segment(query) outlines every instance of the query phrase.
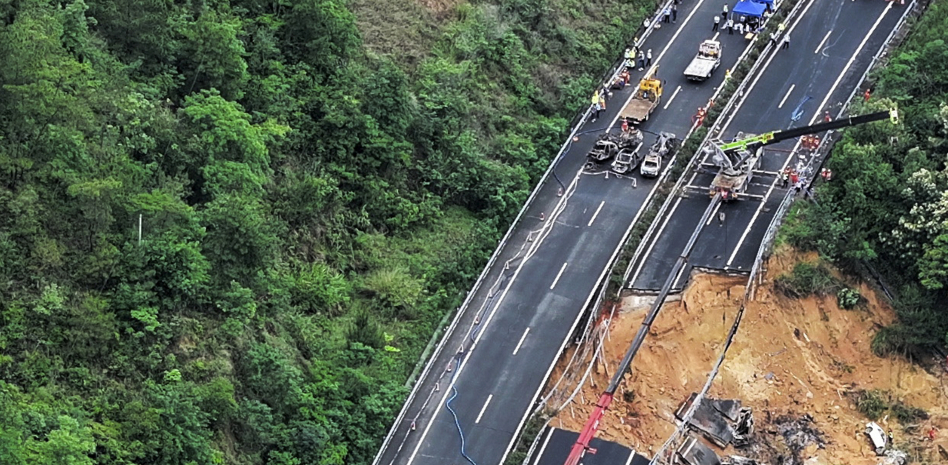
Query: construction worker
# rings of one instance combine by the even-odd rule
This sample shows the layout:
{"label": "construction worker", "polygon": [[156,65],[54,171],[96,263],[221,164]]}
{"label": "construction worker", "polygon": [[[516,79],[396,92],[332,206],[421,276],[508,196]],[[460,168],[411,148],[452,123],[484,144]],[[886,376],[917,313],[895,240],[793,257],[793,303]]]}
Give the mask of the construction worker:
{"label": "construction worker", "polygon": [[593,108],[594,114],[593,121],[596,121],[598,118],[602,109],[600,102],[600,98],[598,90],[596,90],[593,95],[591,99],[591,103]]}
{"label": "construction worker", "polygon": [[635,55],[634,51],[630,48],[626,48],[624,56],[626,62],[625,65],[627,67],[632,67],[634,64]]}
{"label": "construction worker", "polygon": [[869,88],[867,88],[864,93],[864,102],[868,102],[870,100],[871,92]]}
{"label": "construction worker", "polygon": [[932,425],[929,430],[928,432],[928,436],[930,441],[934,441],[935,439],[936,428]]}
{"label": "construction worker", "polygon": [[639,64],[639,71],[643,71],[644,70],[645,62],[645,56],[644,52],[640,51],[639,52],[638,58]]}
{"label": "construction worker", "polygon": [[824,114],[824,122],[831,122],[832,120],[832,118],[829,111],[827,109]]}
{"label": "construction worker", "polygon": [[628,135],[629,133],[629,126],[627,118],[623,118],[622,120],[621,129],[623,133],[623,134]]}
{"label": "construction worker", "polygon": [[723,18],[726,19],[728,18],[728,4],[724,4],[723,6],[722,13]]}

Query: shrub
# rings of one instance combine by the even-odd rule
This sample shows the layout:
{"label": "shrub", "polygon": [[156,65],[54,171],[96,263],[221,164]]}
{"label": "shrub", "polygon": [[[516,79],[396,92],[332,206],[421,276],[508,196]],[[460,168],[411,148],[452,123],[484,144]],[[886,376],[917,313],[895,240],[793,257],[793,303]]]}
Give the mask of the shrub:
{"label": "shrub", "polygon": [[830,291],[838,285],[836,279],[832,276],[827,268],[821,264],[803,263],[798,263],[790,274],[784,274],[778,277],[775,281],[775,287],[789,297],[799,298],[815,294],[823,295]]}
{"label": "shrub", "polygon": [[862,297],[858,291],[852,288],[844,287],[837,292],[837,298],[839,307],[848,310],[856,308],[862,301]]}
{"label": "shrub", "polygon": [[855,402],[858,411],[871,420],[878,420],[888,408],[887,402],[888,394],[884,391],[874,389],[872,390],[863,390],[855,393]]}
{"label": "shrub", "polygon": [[897,402],[891,406],[891,410],[892,414],[898,421],[904,425],[919,420],[924,420],[930,418],[926,411],[920,408],[908,405],[901,402]]}

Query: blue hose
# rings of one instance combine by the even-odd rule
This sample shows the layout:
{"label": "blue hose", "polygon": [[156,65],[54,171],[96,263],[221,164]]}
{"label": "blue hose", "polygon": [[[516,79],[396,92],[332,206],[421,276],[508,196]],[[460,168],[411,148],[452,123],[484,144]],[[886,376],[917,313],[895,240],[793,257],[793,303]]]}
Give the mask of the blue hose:
{"label": "blue hose", "polygon": [[467,454],[465,450],[465,438],[456,412],[451,406],[452,401],[458,396],[458,391],[454,383],[455,379],[461,368],[461,362],[463,355],[458,354],[457,359],[458,363],[454,375],[451,380],[452,390],[453,391],[451,396],[446,402],[445,406],[452,415],[461,441],[460,450],[461,455],[472,465],[477,465],[475,461],[469,456]]}

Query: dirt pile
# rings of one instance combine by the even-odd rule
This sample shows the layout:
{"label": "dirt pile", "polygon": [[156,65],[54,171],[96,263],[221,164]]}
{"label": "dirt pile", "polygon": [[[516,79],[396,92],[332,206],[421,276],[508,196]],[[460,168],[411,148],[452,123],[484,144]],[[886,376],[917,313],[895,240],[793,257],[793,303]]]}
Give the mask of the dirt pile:
{"label": "dirt pile", "polygon": [[[902,425],[889,415],[879,420],[881,427],[894,431],[894,444],[919,462],[948,463],[937,453],[939,444],[948,450],[948,378],[942,369],[934,375],[902,359],[875,357],[869,348],[873,333],[894,318],[891,308],[865,284],[853,285],[867,301],[861,310],[841,310],[834,296],[791,299],[772,289],[773,278],[789,271],[798,262],[815,260],[816,256],[802,256],[791,251],[780,251],[770,260],[754,301],[748,304],[740,329],[708,396],[720,399],[737,399],[754,410],[757,430],[750,450],[717,451],[721,456],[733,453],[779,463],[875,465],[879,462],[863,432],[868,420],[856,409],[851,397],[860,390],[884,389],[893,401],[924,409],[931,418]],[[746,278],[704,274],[695,276],[679,301],[667,303],[654,324],[600,429],[599,437],[624,444],[646,453],[658,449],[676,428],[674,413],[679,404],[704,384],[742,300]],[[578,431],[640,325],[647,308],[638,298],[623,301],[623,312],[612,322],[610,335],[603,346],[605,368],[597,362],[593,383],[587,382],[579,396],[551,422],[555,426]],[[928,441],[927,433],[932,425],[941,430],[934,441]]]}

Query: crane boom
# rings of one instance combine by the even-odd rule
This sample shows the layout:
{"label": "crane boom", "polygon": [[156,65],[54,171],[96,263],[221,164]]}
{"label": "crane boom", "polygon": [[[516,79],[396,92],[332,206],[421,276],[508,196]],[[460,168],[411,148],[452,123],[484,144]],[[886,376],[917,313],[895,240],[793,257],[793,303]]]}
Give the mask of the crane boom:
{"label": "crane boom", "polygon": [[832,121],[791,129],[774,131],[721,145],[720,149],[725,152],[744,149],[754,149],[804,135],[877,121],[888,118],[897,124],[898,114],[896,109],[888,110],[859,116],[842,118]]}

